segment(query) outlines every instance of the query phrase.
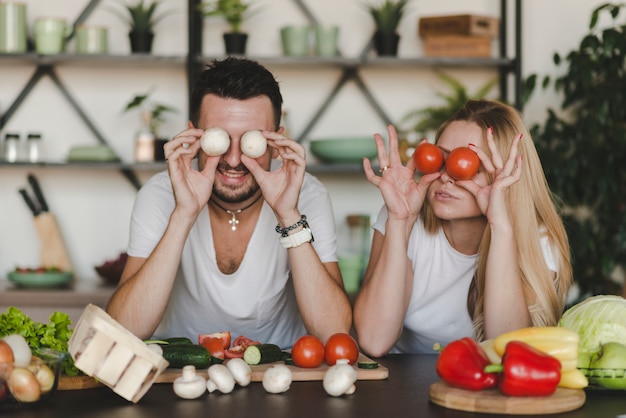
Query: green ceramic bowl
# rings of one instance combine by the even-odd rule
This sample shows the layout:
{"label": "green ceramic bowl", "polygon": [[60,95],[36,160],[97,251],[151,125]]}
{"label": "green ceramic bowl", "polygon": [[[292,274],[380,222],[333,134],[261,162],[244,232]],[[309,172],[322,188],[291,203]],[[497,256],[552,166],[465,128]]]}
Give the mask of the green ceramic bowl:
{"label": "green ceramic bowl", "polygon": [[8,273],[8,279],[19,287],[40,288],[47,288],[64,287],[73,281],[73,272],[44,272],[40,273],[34,272],[26,272],[22,273],[20,272],[12,271]]}
{"label": "green ceramic bowl", "polygon": [[325,163],[346,164],[350,164],[361,163],[363,156],[372,159],[377,157],[377,151],[375,142],[373,137],[346,137],[344,138],[333,138],[313,140],[310,141],[310,148],[311,152],[316,158]]}

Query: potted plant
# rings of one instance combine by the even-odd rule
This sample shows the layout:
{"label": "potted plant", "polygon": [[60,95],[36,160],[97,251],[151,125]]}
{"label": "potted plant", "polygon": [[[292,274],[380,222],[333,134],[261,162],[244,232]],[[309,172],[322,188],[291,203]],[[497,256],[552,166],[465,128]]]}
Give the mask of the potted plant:
{"label": "potted plant", "polygon": [[162,19],[167,16],[167,12],[157,13],[157,9],[162,3],[158,0],[136,0],[134,4],[124,6],[125,14],[116,9],[109,9],[129,25],[129,36],[132,53],[150,53],[152,49],[152,45],[154,37],[154,26]]}
{"label": "potted plant", "polygon": [[150,161],[155,160],[160,161],[164,160],[163,147],[164,143],[169,140],[160,136],[159,129],[165,121],[164,115],[168,112],[176,112],[176,108],[149,100],[150,92],[147,93],[135,95],[125,107],[124,113],[134,109],[141,109],[141,127],[136,136],[136,161]]}
{"label": "potted plant", "polygon": [[223,37],[225,45],[226,54],[231,55],[241,55],[245,54],[247,39],[248,35],[242,32],[241,29],[245,16],[249,9],[250,5],[242,0],[214,0],[213,2],[207,3],[202,3],[198,6],[200,11],[205,17],[218,16],[225,19],[230,28],[230,32],[223,33]]}
{"label": "potted plant", "polygon": [[400,154],[402,162],[406,163],[412,154],[416,143],[423,138],[427,138],[429,135],[433,136],[442,123],[463,107],[468,100],[475,99],[482,99],[486,97],[498,83],[498,78],[489,81],[472,94],[467,89],[460,81],[451,76],[440,71],[436,71],[437,76],[447,84],[450,89],[450,93],[437,92],[436,95],[443,99],[444,103],[414,110],[409,111],[401,120],[400,124],[405,126],[402,130],[399,145]]}
{"label": "potted plant", "polygon": [[[565,72],[554,80],[544,76],[542,87],[552,88],[562,96],[561,110],[549,109],[545,122],[532,127],[532,132],[550,187],[562,203],[562,214],[569,236],[575,281],[580,292],[578,300],[594,294],[619,294],[624,292],[623,275],[626,269],[626,171],[623,164],[626,151],[626,27],[624,19],[618,20],[626,11],[626,5],[606,3],[592,11],[588,34],[584,36],[579,45],[564,56],[554,54],[554,65],[566,67]],[[538,76],[532,74],[526,81],[524,88],[525,99],[532,94]],[[602,29],[597,26],[600,21],[613,23]],[[603,12],[606,19],[598,19]]]}
{"label": "potted plant", "polygon": [[380,5],[370,4],[368,10],[374,21],[376,28],[373,38],[374,46],[379,56],[395,56],[397,53],[400,36],[397,31],[400,21],[404,15],[408,0],[384,0]]}

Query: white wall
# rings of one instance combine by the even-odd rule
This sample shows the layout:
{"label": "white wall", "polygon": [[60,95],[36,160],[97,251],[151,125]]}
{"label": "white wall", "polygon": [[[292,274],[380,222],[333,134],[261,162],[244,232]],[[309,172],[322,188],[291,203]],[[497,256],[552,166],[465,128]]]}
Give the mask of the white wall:
{"label": "white wall", "polygon": [[[125,250],[129,217],[135,194],[133,187],[117,172],[93,170],[0,168],[0,277],[17,265],[35,266],[39,259],[38,239],[29,213],[17,191],[26,184],[26,173],[32,172],[39,177],[45,193],[61,227],[80,280],[97,280],[93,267]],[[170,118],[162,132],[170,136],[183,129],[186,121],[186,82],[183,69],[148,64],[142,68],[69,64],[57,68],[58,75],[122,158],[127,161],[133,160],[133,137],[138,121],[138,114],[121,114],[125,104],[134,95],[155,88],[154,99],[175,106],[180,111]],[[587,29],[591,11],[604,2],[599,0],[523,0],[523,73],[555,73],[552,58],[554,51],[567,52],[576,46]],[[44,135],[43,152],[48,160],[63,159],[72,145],[97,143],[49,80],[44,78],[1,133],[40,131]],[[400,120],[408,111],[437,103],[436,91],[445,89],[428,68],[364,69],[361,76],[393,120]],[[281,83],[292,131],[297,134],[301,131],[339,76],[339,70],[321,68],[295,69],[271,67]],[[349,83],[310,135],[315,138],[338,136],[369,136],[375,132],[385,132],[384,125],[364,101],[358,90]],[[361,0],[310,0],[306,2],[320,21],[341,26],[340,47],[345,57],[356,57],[371,35],[373,26]],[[290,0],[253,1],[260,8],[243,26],[249,34],[248,54],[258,56],[280,56],[279,27],[292,23],[305,23],[305,19]],[[400,57],[420,57],[422,49],[417,33],[418,16],[464,13],[499,15],[499,0],[447,1],[412,0],[409,13],[401,24]],[[320,175],[332,194],[337,223],[342,234],[346,214],[353,213],[376,213],[382,201],[376,189],[360,175]],[[166,7],[177,10],[158,26],[153,53],[160,55],[184,55],[186,50],[186,0],[166,0]],[[32,66],[0,63],[0,112],[6,111],[34,70]],[[108,26],[111,54],[129,53],[126,29],[106,8],[117,6],[114,0],[104,0],[86,22]],[[73,22],[87,0],[20,0],[27,5],[29,23],[39,16],[62,16]],[[203,38],[205,55],[223,55],[221,33],[227,28],[221,20],[206,20]],[[524,114],[529,121],[543,120],[546,106],[558,106],[558,98],[551,94],[536,94]],[[459,78],[472,90],[496,74],[490,71],[447,69],[449,73]],[[141,172],[144,181],[153,173]],[[73,41],[67,49],[74,52]]]}

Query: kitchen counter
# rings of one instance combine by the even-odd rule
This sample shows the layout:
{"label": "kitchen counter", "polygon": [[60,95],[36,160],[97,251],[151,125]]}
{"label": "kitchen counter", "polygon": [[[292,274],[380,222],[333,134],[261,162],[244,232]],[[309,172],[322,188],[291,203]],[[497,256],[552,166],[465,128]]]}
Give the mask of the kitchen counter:
{"label": "kitchen counter", "polygon": [[47,323],[51,314],[55,311],[61,311],[69,314],[74,324],[80,317],[85,307],[90,303],[103,308],[116,288],[99,281],[84,281],[76,280],[71,285],[61,288],[38,289],[18,287],[4,278],[0,283],[0,312],[5,312],[8,307],[12,306],[21,310],[35,321]]}
{"label": "kitchen counter", "polygon": [[[178,399],[173,392],[171,383],[156,383],[137,404],[132,404],[105,387],[84,390],[60,391],[46,403],[21,411],[12,411],[5,416],[25,418],[80,417],[101,418],[210,417],[239,418],[243,417],[306,418],[346,418],[351,417],[370,418],[416,416],[423,418],[446,417],[495,417],[512,415],[474,414],[448,409],[429,402],[428,387],[438,379],[435,370],[436,355],[392,355],[379,360],[389,369],[389,379],[373,381],[358,381],[356,391],[353,395],[336,398],[326,395],[320,382],[293,382],[289,391],[276,395],[266,393],[259,382],[244,388],[237,387],[231,394],[205,394],[195,400]],[[543,416],[564,417],[614,418],[626,413],[626,403],[623,392],[610,391],[588,391],[585,405],[577,410],[561,414]]]}

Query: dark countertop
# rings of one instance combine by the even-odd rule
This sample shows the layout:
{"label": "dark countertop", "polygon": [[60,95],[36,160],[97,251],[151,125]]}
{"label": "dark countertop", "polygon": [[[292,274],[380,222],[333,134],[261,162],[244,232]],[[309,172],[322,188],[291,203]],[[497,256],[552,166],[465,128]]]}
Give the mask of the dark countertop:
{"label": "dark countertop", "polygon": [[[242,417],[337,418],[355,417],[366,418],[418,417],[423,418],[446,417],[496,417],[501,415],[487,414],[476,414],[443,408],[430,402],[428,395],[428,387],[438,379],[435,370],[436,355],[392,355],[379,360],[382,364],[389,368],[389,379],[376,381],[358,381],[356,391],[353,395],[336,398],[328,396],[324,391],[321,382],[293,382],[288,392],[276,395],[266,393],[260,383],[253,383],[247,388],[236,388],[232,394],[206,394],[195,400],[183,400],[176,397],[171,384],[163,383],[155,384],[137,404],[132,404],[105,387],[92,389],[57,392],[47,403],[20,411],[3,411],[0,415],[24,418],[73,417],[110,418],[203,417],[238,418]],[[562,414],[548,415],[554,417],[613,418],[626,413],[626,399],[623,392],[610,391],[588,391],[586,404],[580,409]]]}

